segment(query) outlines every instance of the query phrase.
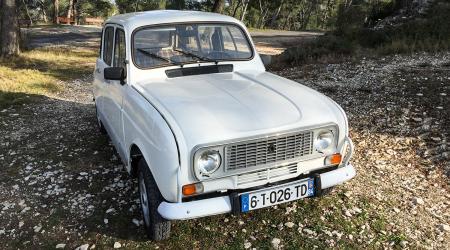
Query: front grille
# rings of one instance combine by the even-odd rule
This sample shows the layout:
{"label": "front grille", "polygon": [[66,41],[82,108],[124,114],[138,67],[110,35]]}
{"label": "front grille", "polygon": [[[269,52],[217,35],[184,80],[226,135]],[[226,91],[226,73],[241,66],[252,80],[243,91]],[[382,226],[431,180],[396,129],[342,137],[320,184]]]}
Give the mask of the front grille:
{"label": "front grille", "polygon": [[272,168],[257,171],[249,173],[238,175],[237,182],[238,186],[244,185],[256,182],[265,180],[270,181],[276,178],[281,178],[291,176],[296,176],[298,172],[298,167],[296,162],[284,166],[280,166]]}
{"label": "front grille", "polygon": [[312,153],[313,141],[313,132],[303,132],[294,134],[278,136],[274,136],[266,138],[237,143],[226,146],[226,170],[232,170],[243,169],[251,167],[281,162],[288,160],[295,159]]}

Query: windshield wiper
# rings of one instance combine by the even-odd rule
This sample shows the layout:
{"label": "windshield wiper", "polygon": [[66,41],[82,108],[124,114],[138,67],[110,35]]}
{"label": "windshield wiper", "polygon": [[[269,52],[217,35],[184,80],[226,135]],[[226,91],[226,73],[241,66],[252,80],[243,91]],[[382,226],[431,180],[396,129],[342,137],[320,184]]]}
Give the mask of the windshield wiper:
{"label": "windshield wiper", "polygon": [[162,60],[166,61],[173,64],[178,65],[182,67],[184,64],[180,62],[171,60],[170,58],[163,57],[140,48],[136,49],[146,55]]}
{"label": "windshield wiper", "polygon": [[201,56],[191,52],[178,49],[173,49],[173,50],[189,56],[194,57],[206,62],[215,62],[213,63],[218,64],[218,60],[217,60],[210,58]]}

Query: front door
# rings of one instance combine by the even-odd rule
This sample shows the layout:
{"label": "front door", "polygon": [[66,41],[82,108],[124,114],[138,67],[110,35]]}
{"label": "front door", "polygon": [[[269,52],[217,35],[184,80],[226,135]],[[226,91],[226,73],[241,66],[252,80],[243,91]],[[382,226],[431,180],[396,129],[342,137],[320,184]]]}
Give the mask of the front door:
{"label": "front door", "polygon": [[[106,112],[111,122],[114,132],[117,137],[117,144],[119,145],[117,149],[122,156],[122,159],[125,159],[123,155],[125,151],[124,144],[123,121],[123,114],[122,110],[123,104],[123,99],[124,93],[126,89],[126,84],[127,78],[123,82],[119,81],[110,81],[109,88],[108,97],[109,103],[106,109]],[[114,37],[113,62],[113,67],[121,67],[125,69],[125,73],[127,70],[126,58],[125,39],[125,33],[123,29],[119,27],[116,27],[116,31]]]}
{"label": "front door", "polygon": [[[123,112],[122,113],[124,91],[126,90],[126,78],[124,82],[118,81],[110,81],[108,85],[107,102],[105,106],[106,115],[110,121],[111,126],[117,141],[116,143],[116,147],[118,151],[121,155],[124,160],[124,154],[125,150],[124,146],[123,117],[122,118]],[[126,57],[126,53],[125,34],[123,29],[119,27],[115,27],[114,43],[112,65],[114,67],[123,67],[127,71]]]}
{"label": "front door", "polygon": [[[100,53],[99,57],[97,58],[96,65],[94,73],[94,80],[93,93],[95,98],[95,102],[98,115],[104,126],[108,126],[108,121],[104,107],[105,100],[108,90],[108,81],[104,79],[104,68],[112,66],[112,62],[114,39],[114,26],[108,25],[103,29],[102,35]],[[109,130],[109,128],[106,129]]]}
{"label": "front door", "polygon": [[96,103],[100,118],[117,150],[123,159],[125,150],[123,144],[124,139],[122,113],[123,93],[125,89],[124,85],[126,80],[124,82],[104,79],[104,69],[110,67],[124,67],[127,71],[125,41],[125,34],[123,28],[111,24],[105,26],[102,39],[102,50],[101,57],[97,59],[96,69],[94,74],[95,78],[94,83],[94,94],[96,99]]}

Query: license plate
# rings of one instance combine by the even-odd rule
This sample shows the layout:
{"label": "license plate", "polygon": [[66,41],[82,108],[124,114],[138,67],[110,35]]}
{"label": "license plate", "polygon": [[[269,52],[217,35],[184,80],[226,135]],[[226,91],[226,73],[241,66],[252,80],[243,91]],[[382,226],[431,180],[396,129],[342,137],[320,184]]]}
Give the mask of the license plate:
{"label": "license plate", "polygon": [[241,206],[241,211],[244,212],[287,202],[300,199],[305,197],[314,196],[314,179],[305,179],[299,181],[290,183],[253,192],[246,193],[240,194]]}

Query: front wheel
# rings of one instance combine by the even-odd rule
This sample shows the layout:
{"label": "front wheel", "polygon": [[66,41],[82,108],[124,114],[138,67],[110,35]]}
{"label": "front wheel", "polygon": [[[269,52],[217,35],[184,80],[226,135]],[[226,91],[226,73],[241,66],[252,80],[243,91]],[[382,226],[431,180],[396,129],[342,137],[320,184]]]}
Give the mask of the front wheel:
{"label": "front wheel", "polygon": [[160,216],[159,212],[157,210],[158,207],[164,200],[156,184],[147,164],[143,158],[139,161],[138,172],[139,191],[140,197],[141,207],[144,220],[145,229],[148,237],[153,240],[162,240],[167,239],[170,235],[171,223],[167,220]]}

